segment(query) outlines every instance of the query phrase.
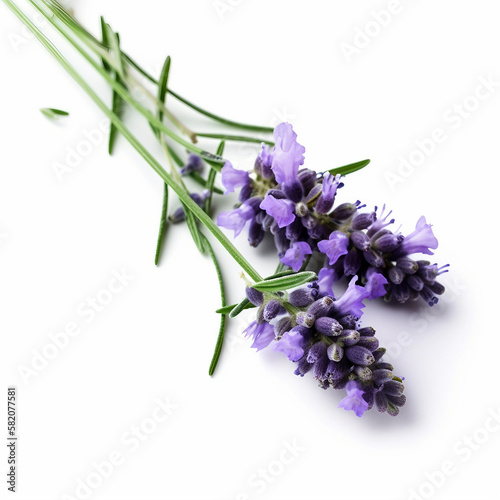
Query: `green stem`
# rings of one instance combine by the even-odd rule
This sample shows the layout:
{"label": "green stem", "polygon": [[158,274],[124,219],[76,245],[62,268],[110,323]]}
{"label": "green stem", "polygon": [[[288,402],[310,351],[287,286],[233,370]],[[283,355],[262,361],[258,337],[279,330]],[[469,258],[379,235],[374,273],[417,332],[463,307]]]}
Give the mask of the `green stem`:
{"label": "green stem", "polygon": [[263,281],[259,274],[228,239],[215,223],[191,198],[173,179],[130,131],[116,114],[111,111],[88,84],[39,29],[31,21],[18,6],[10,0],[2,0],[12,12],[32,31],[35,36],[46,49],[75,81],[89,96],[103,113],[111,120],[119,131],[146,161],[173,190],[182,202],[216,238],[239,265],[255,282]]}
{"label": "green stem", "polygon": [[[155,128],[159,129],[169,137],[183,146],[188,150],[193,152],[205,158],[207,158],[207,152],[178,136],[171,131],[164,123],[160,122],[154,114],[131,97],[127,89],[119,82],[114,79],[77,43],[69,36],[67,32],[58,25],[51,16],[44,11],[34,0],[28,0],[30,4],[34,6],[85,59],[106,81],[117,94],[126,102],[134,108],[146,118]],[[226,163],[223,159],[213,156],[209,153],[208,158],[211,161],[218,161],[221,163]],[[7,4],[7,0],[3,1]],[[9,1],[8,3],[14,5]],[[33,25],[30,20],[30,24]]]}
{"label": "green stem", "polygon": [[241,142],[260,143],[258,144],[264,143],[274,147],[274,142],[257,138],[244,136],[231,135],[227,134],[207,133],[199,133],[195,132],[194,134],[198,137],[212,138],[215,139]]}
{"label": "green stem", "polygon": [[[227,119],[206,110],[200,107],[183,97],[169,88],[168,87],[167,92],[187,106],[201,114],[213,120],[231,127],[251,131],[267,133],[273,133],[274,128],[252,125],[239,122]],[[45,5],[52,9],[56,10],[55,14],[67,24],[70,24],[74,31],[82,37],[86,38],[88,42],[92,42],[97,47],[105,50],[109,49],[72,18],[57,1],[51,0],[43,0]],[[152,83],[158,86],[158,81],[146,71],[134,60],[127,54],[127,53],[122,52],[123,59],[140,74]]]}

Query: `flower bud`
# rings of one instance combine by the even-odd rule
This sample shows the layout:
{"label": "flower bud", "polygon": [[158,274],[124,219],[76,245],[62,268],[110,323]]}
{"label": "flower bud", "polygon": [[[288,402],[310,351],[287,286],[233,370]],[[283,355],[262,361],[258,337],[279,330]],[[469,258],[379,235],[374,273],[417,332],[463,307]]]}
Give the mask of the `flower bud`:
{"label": "flower bud", "polygon": [[342,342],[344,346],[351,346],[357,343],[360,338],[359,332],[356,330],[344,330],[340,336],[339,335],[338,340]]}
{"label": "flower bud", "polygon": [[377,350],[379,346],[379,342],[377,338],[372,336],[367,336],[365,337],[361,337],[357,344],[363,347],[365,347],[372,352]]}
{"label": "flower bud", "polygon": [[251,303],[256,306],[261,306],[263,303],[264,297],[263,293],[250,287],[246,287],[245,291],[246,295],[246,296]]}
{"label": "flower bud", "polygon": [[312,328],[314,326],[315,322],[315,316],[305,312],[299,312],[296,316],[296,320],[298,325],[300,326],[304,326],[308,328]]}
{"label": "flower bud", "polygon": [[423,289],[424,285],[424,283],[422,279],[417,275],[409,275],[406,280],[406,283],[414,290],[419,291]]}
{"label": "flower bud", "polygon": [[369,237],[363,232],[361,231],[354,231],[351,235],[351,240],[354,246],[360,250],[362,251],[366,251],[370,249],[371,245],[371,241]]}
{"label": "flower bud", "polygon": [[368,228],[376,219],[376,215],[375,211],[370,213],[365,213],[356,215],[353,219],[351,223],[351,228],[354,230],[363,230]]}
{"label": "flower bud", "polygon": [[353,371],[362,381],[367,381],[371,379],[372,377],[372,372],[370,368],[363,366],[356,366]]}
{"label": "flower bud", "polygon": [[344,221],[350,218],[356,213],[358,205],[349,203],[345,203],[340,205],[330,214],[330,218],[335,221]]}
{"label": "flower bud", "polygon": [[335,343],[333,343],[328,347],[327,351],[327,355],[329,359],[333,361],[338,362],[342,360],[344,353],[344,348]]}
{"label": "flower bud", "polygon": [[389,381],[393,379],[394,376],[392,372],[388,370],[384,369],[376,369],[378,370],[373,370],[372,377],[373,382],[377,384],[384,384]]}
{"label": "flower bud", "polygon": [[309,193],[314,187],[316,183],[317,173],[309,169],[301,169],[298,174],[298,178],[302,185],[305,193]]}
{"label": "flower bud", "polygon": [[406,276],[404,272],[398,267],[391,267],[393,268],[389,269],[388,275],[389,279],[393,284],[397,285],[401,284],[405,277]]}
{"label": "flower bud", "polygon": [[313,373],[315,378],[319,380],[324,380],[326,377],[326,373],[328,368],[329,360],[326,356],[321,356],[315,363],[313,369]]}
{"label": "flower bud", "polygon": [[324,335],[331,336],[336,336],[340,335],[343,331],[343,329],[339,322],[336,319],[328,317],[321,317],[316,320],[315,325],[315,329],[320,333]]}
{"label": "flower bud", "polygon": [[373,246],[374,248],[384,253],[394,251],[401,243],[403,238],[402,235],[396,235],[392,234],[386,234],[375,240],[374,239]]}
{"label": "flower bud", "polygon": [[398,397],[402,395],[404,390],[404,386],[402,383],[395,380],[391,380],[384,383],[384,391],[387,395],[392,396]]}
{"label": "flower bud", "polygon": [[360,254],[354,247],[345,255],[344,262],[344,274],[347,276],[353,276],[357,273],[360,268],[362,264],[362,259]]}
{"label": "flower bud", "polygon": [[288,300],[289,303],[296,307],[306,307],[313,303],[318,294],[317,290],[313,288],[301,288],[291,292],[289,295]]}
{"label": "flower bud", "polygon": [[384,266],[384,261],[382,257],[379,253],[372,249],[369,250],[365,251],[364,250],[363,255],[366,261],[371,265],[378,268]]}
{"label": "flower bud", "polygon": [[315,363],[319,358],[325,357],[327,347],[325,343],[321,341],[319,341],[314,344],[310,349],[307,355],[307,361],[311,363]]}
{"label": "flower bud", "polygon": [[276,324],[274,328],[275,335],[277,339],[279,339],[287,332],[291,330],[293,326],[291,318],[288,316],[284,316],[286,317],[281,318]]}
{"label": "flower bud", "polygon": [[269,322],[273,319],[280,314],[284,314],[285,310],[281,303],[277,300],[272,299],[266,304],[264,308],[263,315],[264,321]]}
{"label": "flower bud", "polygon": [[351,347],[347,347],[345,351],[346,356],[352,363],[363,366],[367,366],[372,364],[375,360],[373,355],[367,348],[355,345]]}
{"label": "flower bud", "polygon": [[329,296],[325,296],[320,299],[316,300],[308,309],[308,313],[314,315],[317,319],[327,315],[330,310],[332,305],[334,302],[333,298]]}
{"label": "flower bud", "polygon": [[413,274],[420,269],[417,263],[411,259],[407,258],[401,258],[399,259],[398,259],[396,264],[398,268],[402,270],[405,274]]}

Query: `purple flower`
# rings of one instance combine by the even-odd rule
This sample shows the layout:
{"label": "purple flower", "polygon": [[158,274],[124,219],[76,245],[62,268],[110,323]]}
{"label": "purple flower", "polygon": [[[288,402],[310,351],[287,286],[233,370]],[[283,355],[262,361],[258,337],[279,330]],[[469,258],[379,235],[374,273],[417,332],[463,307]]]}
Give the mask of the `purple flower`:
{"label": "purple flower", "polygon": [[319,213],[326,214],[332,209],[337,190],[340,184],[341,175],[334,176],[330,173],[326,173],[323,178],[322,188],[322,192],[316,204],[315,210]]}
{"label": "purple flower", "polygon": [[368,292],[367,299],[372,300],[386,295],[386,290],[385,285],[388,285],[388,280],[384,276],[376,271],[376,268],[371,267],[366,271],[367,282],[365,285],[365,290]]}
{"label": "purple flower", "polygon": [[307,255],[311,255],[312,253],[311,247],[305,242],[294,242],[291,246],[286,252],[284,256],[280,259],[282,263],[289,266],[296,272],[301,268],[306,256]]}
{"label": "purple flower", "polygon": [[268,215],[274,218],[280,228],[288,226],[295,220],[295,216],[293,212],[294,208],[293,202],[285,199],[278,199],[268,194],[261,203],[260,208],[266,211]]}
{"label": "purple flower", "polygon": [[436,249],[438,246],[438,241],[433,233],[431,224],[427,224],[424,215],[417,222],[415,231],[406,237],[401,245],[401,249],[405,254],[422,253],[430,255],[434,253],[429,249]]}
{"label": "purple flower", "polygon": [[274,349],[276,351],[284,353],[290,361],[298,361],[304,354],[304,350],[303,348],[305,343],[304,339],[300,333],[297,330],[293,329],[284,334],[280,340],[275,344]]}
{"label": "purple flower", "polygon": [[238,209],[228,212],[223,212],[218,215],[217,220],[218,225],[227,229],[234,230],[234,237],[237,237],[241,232],[247,221],[253,218],[255,214],[254,210],[250,205],[242,204]]}
{"label": "purple flower", "polygon": [[292,127],[289,123],[281,123],[275,128],[274,132],[275,146],[273,152],[272,169],[276,179],[279,184],[296,180],[299,168],[304,162],[304,156],[305,148],[296,141],[297,136]]}
{"label": "purple flower", "polygon": [[359,276],[354,276],[351,280],[346,291],[344,293],[335,303],[336,308],[341,314],[348,315],[348,314],[359,317],[362,315],[362,310],[365,306],[362,301],[368,296],[368,292],[364,287],[356,285],[356,282]]}
{"label": "purple flower", "polygon": [[330,234],[329,240],[323,240],[318,243],[318,249],[323,253],[328,256],[330,265],[332,265],[343,255],[347,254],[348,250],[349,238],[343,233],[339,231],[335,231]]}
{"label": "purple flower", "polygon": [[186,164],[182,167],[180,171],[181,175],[187,175],[195,171],[200,171],[203,169],[203,165],[201,157],[195,154],[191,153],[188,156],[188,160]]}
{"label": "purple flower", "polygon": [[235,169],[229,161],[227,161],[221,171],[222,176],[221,180],[223,185],[226,189],[225,194],[232,193],[237,188],[242,187],[249,183],[250,181],[249,173],[246,171]]}
{"label": "purple flower", "polygon": [[363,417],[364,412],[368,410],[368,403],[364,400],[363,395],[364,393],[361,389],[361,385],[357,382],[352,380],[347,383],[346,388],[347,396],[339,403],[338,407],[347,410],[353,410],[358,417]]}
{"label": "purple flower", "polygon": [[326,295],[333,296],[333,289],[332,291],[333,282],[338,279],[337,275],[334,269],[330,268],[323,268],[319,271],[318,278],[318,282],[319,292]]}
{"label": "purple flower", "polygon": [[254,321],[244,330],[245,337],[252,337],[254,341],[251,347],[257,349],[257,351],[261,350],[268,346],[275,338],[274,327],[268,323],[260,323],[260,324]]}

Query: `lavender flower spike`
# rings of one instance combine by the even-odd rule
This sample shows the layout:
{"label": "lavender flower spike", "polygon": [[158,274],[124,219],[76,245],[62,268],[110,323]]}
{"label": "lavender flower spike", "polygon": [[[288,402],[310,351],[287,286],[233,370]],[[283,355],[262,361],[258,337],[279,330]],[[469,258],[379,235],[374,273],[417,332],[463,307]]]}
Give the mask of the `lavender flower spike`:
{"label": "lavender flower spike", "polygon": [[406,237],[401,245],[401,253],[408,255],[416,253],[422,253],[430,255],[434,255],[430,249],[436,249],[438,246],[438,241],[433,233],[431,224],[427,224],[424,215],[417,222],[415,231]]}
{"label": "lavender flower spike", "polygon": [[363,395],[364,393],[361,389],[361,385],[357,382],[352,380],[347,383],[346,388],[347,396],[339,403],[338,407],[347,410],[353,410],[358,417],[362,417],[365,411],[368,410],[368,403],[364,400]]}
{"label": "lavender flower spike", "polygon": [[290,123],[281,123],[275,128],[274,132],[275,146],[273,151],[272,170],[278,183],[292,182],[296,180],[299,168],[304,162],[304,156],[305,148],[297,142],[297,136]]}
{"label": "lavender flower spike", "polygon": [[280,259],[282,263],[289,266],[296,272],[301,268],[304,261],[307,255],[312,255],[312,250],[308,243],[304,242],[294,242],[291,246],[286,252],[284,256]]}
{"label": "lavender flower spike", "polygon": [[246,171],[235,169],[229,161],[227,161],[221,171],[222,176],[221,179],[223,185],[226,189],[225,194],[232,193],[237,188],[245,186],[250,180],[249,173]]}

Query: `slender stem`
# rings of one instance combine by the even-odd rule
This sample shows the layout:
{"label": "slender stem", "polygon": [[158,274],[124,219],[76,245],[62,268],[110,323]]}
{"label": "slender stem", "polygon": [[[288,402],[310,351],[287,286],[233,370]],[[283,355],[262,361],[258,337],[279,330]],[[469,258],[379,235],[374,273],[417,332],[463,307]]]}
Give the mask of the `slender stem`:
{"label": "slender stem", "polygon": [[274,147],[274,142],[258,138],[243,136],[231,135],[227,134],[205,133],[200,133],[196,132],[195,135],[199,137],[211,138],[215,139],[233,141],[240,142],[263,143],[267,144]]}
{"label": "slender stem", "polygon": [[[251,131],[267,133],[273,133],[274,128],[247,124],[227,119],[208,111],[200,107],[183,97],[169,88],[168,87],[167,92],[187,106],[201,114],[213,120],[231,127]],[[44,4],[53,10],[55,14],[67,24],[70,24],[76,32],[80,34],[87,42],[91,42],[95,47],[107,52],[107,47],[98,40],[65,11],[63,7],[55,0],[42,0]],[[126,53],[122,51],[122,55],[125,61],[139,73],[153,84],[158,85],[158,81]]]}
{"label": "slender stem", "polygon": [[[126,102],[133,107],[146,118],[150,123],[187,149],[205,158],[207,157],[207,153],[200,148],[194,145],[173,133],[164,123],[160,122],[153,113],[131,97],[129,91],[119,82],[114,80],[74,39],[63,29],[56,23],[52,17],[48,14],[33,0],[28,0],[30,4],[34,6],[91,65],[106,81],[119,96]],[[207,158],[213,161],[224,163],[224,160],[209,154]]]}
{"label": "slender stem", "polygon": [[114,124],[120,132],[146,161],[173,190],[179,198],[216,238],[239,265],[255,281],[263,281],[259,274],[229,240],[215,223],[191,198],[173,179],[130,131],[119,117],[111,111],[88,84],[39,29],[24,13],[19,7],[10,0],[2,0],[20,20],[27,26],[46,49],[75,81],[89,96]]}

